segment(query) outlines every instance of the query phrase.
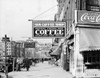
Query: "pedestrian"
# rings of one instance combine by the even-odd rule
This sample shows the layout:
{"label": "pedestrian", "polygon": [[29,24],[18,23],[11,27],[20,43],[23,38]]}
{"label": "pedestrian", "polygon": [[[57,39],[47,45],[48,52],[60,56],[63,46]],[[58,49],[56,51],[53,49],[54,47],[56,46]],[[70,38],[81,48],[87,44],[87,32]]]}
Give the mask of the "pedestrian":
{"label": "pedestrian", "polygon": [[17,71],[20,71],[21,69],[21,65],[20,67],[21,63],[21,59],[19,58],[17,58]]}
{"label": "pedestrian", "polygon": [[42,61],[43,64],[44,60],[43,57],[41,61]]}
{"label": "pedestrian", "polygon": [[30,60],[27,58],[24,59],[24,64],[27,71],[29,71],[30,65]]}
{"label": "pedestrian", "polygon": [[35,66],[36,60],[37,59],[33,58],[32,63],[33,66]]}

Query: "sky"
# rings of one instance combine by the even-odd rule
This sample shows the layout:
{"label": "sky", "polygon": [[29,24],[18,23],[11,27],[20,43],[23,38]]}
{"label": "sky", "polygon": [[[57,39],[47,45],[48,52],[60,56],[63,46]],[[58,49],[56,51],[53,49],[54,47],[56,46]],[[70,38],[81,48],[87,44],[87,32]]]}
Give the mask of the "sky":
{"label": "sky", "polygon": [[[0,0],[0,37],[4,37],[6,33],[7,35],[7,36],[11,38],[16,41],[17,40],[24,40],[28,38],[26,37],[31,37],[32,35],[32,22],[27,20],[30,20],[28,19],[41,20],[54,20],[54,16],[57,12],[57,0]],[[34,39],[37,40],[40,42],[51,42],[52,40],[53,39],[48,39],[42,38],[44,39]]]}

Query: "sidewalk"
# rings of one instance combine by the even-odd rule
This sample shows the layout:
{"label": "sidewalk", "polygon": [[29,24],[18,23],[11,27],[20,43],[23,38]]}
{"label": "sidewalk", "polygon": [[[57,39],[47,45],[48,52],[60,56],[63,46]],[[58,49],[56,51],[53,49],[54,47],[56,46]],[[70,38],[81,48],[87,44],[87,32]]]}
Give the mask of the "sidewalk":
{"label": "sidewalk", "polygon": [[13,72],[10,72],[8,75],[12,78],[72,78],[72,75],[68,72],[67,72],[60,67],[58,66],[48,64],[48,62],[43,62],[45,63],[39,63],[35,65],[37,66],[31,66],[29,71],[26,71],[26,69],[22,69],[22,71],[16,72],[17,71]]}

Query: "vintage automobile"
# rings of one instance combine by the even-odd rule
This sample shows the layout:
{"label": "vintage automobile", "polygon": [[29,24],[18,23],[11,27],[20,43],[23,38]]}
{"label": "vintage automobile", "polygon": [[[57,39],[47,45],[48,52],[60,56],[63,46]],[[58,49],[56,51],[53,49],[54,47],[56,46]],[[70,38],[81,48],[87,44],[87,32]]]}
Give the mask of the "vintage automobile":
{"label": "vintage automobile", "polygon": [[0,58],[0,72],[4,72],[5,64],[5,59],[4,58]]}
{"label": "vintage automobile", "polygon": [[[11,72],[13,70],[12,66],[13,68],[12,63],[13,63],[12,59],[7,58],[6,62],[6,66],[8,66],[8,70],[6,71]],[[0,72],[5,72],[5,58],[0,58]]]}

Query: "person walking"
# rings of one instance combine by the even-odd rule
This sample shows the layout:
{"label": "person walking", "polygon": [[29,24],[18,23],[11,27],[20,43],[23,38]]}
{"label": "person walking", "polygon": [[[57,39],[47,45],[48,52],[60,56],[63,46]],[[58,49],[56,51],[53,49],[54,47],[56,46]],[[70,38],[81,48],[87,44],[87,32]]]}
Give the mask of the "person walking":
{"label": "person walking", "polygon": [[20,71],[21,69],[21,65],[20,67],[21,63],[21,59],[19,58],[17,58],[17,71]]}
{"label": "person walking", "polygon": [[43,64],[44,60],[44,59],[42,58],[41,60]]}
{"label": "person walking", "polygon": [[27,71],[29,71],[30,65],[30,60],[27,58],[24,59],[24,64]]}

